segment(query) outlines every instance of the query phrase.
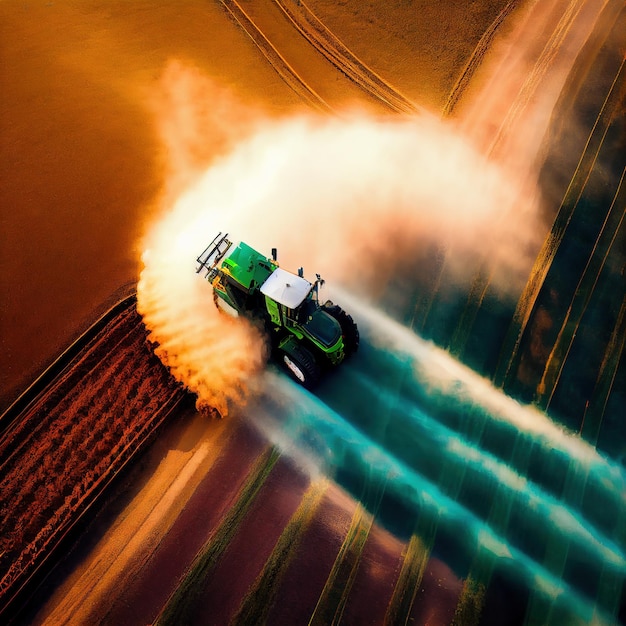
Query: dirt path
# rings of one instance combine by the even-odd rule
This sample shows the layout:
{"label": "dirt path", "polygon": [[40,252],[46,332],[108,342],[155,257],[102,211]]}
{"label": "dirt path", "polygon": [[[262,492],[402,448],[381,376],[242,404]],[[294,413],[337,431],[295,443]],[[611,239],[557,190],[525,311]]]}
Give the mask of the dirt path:
{"label": "dirt path", "polygon": [[[123,598],[139,585],[138,575],[145,574],[146,563],[155,558],[155,552],[166,548],[163,542],[187,505],[192,496],[210,476],[217,477],[217,473],[208,474],[219,458],[226,454],[225,449],[238,427],[233,419],[229,422],[212,420],[201,414],[195,414],[171,431],[167,439],[155,447],[146,463],[148,468],[112,526],[106,531],[86,563],[79,564],[68,579],[56,590],[46,608],[33,623],[129,623],[112,620],[124,617],[118,612],[125,607],[136,615],[143,609],[153,620],[163,600],[153,587],[148,594],[137,594],[130,606],[121,601],[115,612],[111,597]],[[174,562],[168,562],[167,569],[174,575],[177,570]],[[241,452],[241,448],[230,454],[230,464]],[[196,496],[196,515],[200,514],[202,504]],[[164,597],[171,593],[167,584],[162,585]],[[163,582],[160,569],[153,570]],[[204,536],[204,526],[195,526]],[[181,554],[181,546],[177,545],[174,550]],[[138,604],[136,599],[144,597],[143,601]],[[222,461],[221,472],[226,469]],[[232,469],[228,476],[233,480]]]}

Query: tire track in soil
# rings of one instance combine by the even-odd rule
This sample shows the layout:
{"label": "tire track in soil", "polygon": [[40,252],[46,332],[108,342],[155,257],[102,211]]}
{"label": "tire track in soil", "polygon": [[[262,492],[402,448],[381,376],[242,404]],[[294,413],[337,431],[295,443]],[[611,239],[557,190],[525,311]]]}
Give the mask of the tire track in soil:
{"label": "tire track in soil", "polygon": [[489,50],[498,31],[505,20],[519,5],[520,0],[511,0],[502,10],[491,25],[483,34],[456,82],[444,106],[442,113],[443,118],[451,115],[478,68],[482,63],[486,54]]}
{"label": "tire track in soil", "polygon": [[310,86],[304,80],[278,51],[267,38],[243,9],[239,3],[234,0],[220,0],[233,19],[253,41],[263,55],[289,87],[306,102],[315,109],[327,113],[332,111],[331,106]]}
{"label": "tire track in soil", "polygon": [[[306,40],[348,78],[368,93],[396,112],[410,114],[418,112],[419,108],[412,102],[368,67],[341,42],[315,15],[307,5],[301,1],[294,5],[289,5],[282,0],[273,0],[292,24]],[[292,8],[298,6],[297,12]]]}
{"label": "tire track in soil", "polygon": [[[369,68],[344,45],[314,14],[304,2],[299,2],[297,12],[281,0],[269,0],[269,4],[276,6],[286,20],[306,41],[316,51],[353,84],[383,107],[396,113],[413,114],[421,110],[417,106]],[[290,63],[237,0],[220,0],[231,16],[254,42],[265,57],[281,77],[302,99],[321,112],[334,113],[334,107],[326,101],[295,66]],[[254,10],[260,12],[259,7],[255,5]]]}

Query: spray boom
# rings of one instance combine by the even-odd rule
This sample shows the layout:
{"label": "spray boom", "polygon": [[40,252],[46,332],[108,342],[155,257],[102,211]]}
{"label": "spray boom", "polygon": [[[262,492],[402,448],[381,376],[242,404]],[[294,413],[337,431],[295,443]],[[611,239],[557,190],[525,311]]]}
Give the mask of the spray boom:
{"label": "spray boom", "polygon": [[226,254],[232,245],[231,241],[227,239],[229,233],[223,234],[220,232],[201,254],[197,257],[198,266],[195,273],[200,273],[204,268],[207,272],[205,277],[211,282],[217,273],[217,265]]}

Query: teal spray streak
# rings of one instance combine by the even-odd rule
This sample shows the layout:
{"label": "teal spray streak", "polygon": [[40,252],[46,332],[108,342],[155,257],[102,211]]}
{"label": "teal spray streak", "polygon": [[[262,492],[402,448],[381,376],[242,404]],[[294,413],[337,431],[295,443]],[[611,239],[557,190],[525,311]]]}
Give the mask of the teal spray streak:
{"label": "teal spray streak", "polygon": [[[271,384],[281,397],[289,399],[280,412],[279,423],[274,423],[289,448],[297,460],[299,453],[308,456],[327,472],[346,467],[359,474],[369,476],[371,480],[386,484],[386,494],[400,502],[415,514],[438,519],[439,533],[458,542],[457,548],[465,553],[468,559],[476,556],[488,560],[496,559],[500,567],[508,570],[531,588],[535,588],[561,612],[566,612],[570,624],[588,623],[593,615],[610,624],[610,618],[601,614],[593,601],[542,566],[495,532],[480,518],[441,491],[437,485],[408,466],[346,421],[318,399],[280,377]],[[269,401],[254,408],[261,420],[276,420],[278,406]],[[621,578],[626,574],[623,558],[616,554],[614,558],[621,564],[610,569]]]}
{"label": "teal spray streak", "polygon": [[[601,508],[616,511],[618,519],[623,517],[626,480],[623,468],[601,456],[583,441],[557,427],[545,414],[516,403],[446,354],[380,314],[361,306],[359,324],[365,343],[360,355],[336,374],[316,398],[278,377],[268,375],[269,394],[258,408],[270,430],[299,458],[307,456],[331,475],[367,476],[383,485],[387,495],[417,516],[425,515],[437,522],[439,535],[460,543],[466,564],[477,560],[503,567],[541,595],[551,607],[551,614],[576,622],[600,618],[610,623],[615,606],[612,602],[604,615],[602,580],[623,581],[626,576],[625,538],[603,520],[588,519],[580,508],[582,490]],[[518,541],[520,520],[538,545],[561,534],[565,561],[570,552],[593,574],[594,583],[584,588],[556,561],[555,571],[550,571],[550,563]],[[532,450],[533,458],[545,464],[546,471],[530,478],[524,473],[528,465],[527,454],[520,468],[510,466],[513,448]],[[473,491],[504,499],[503,516],[495,515],[490,501],[486,509],[472,504]],[[549,475],[555,470],[565,472],[567,488],[560,491]],[[509,524],[510,509],[524,510],[516,525]],[[459,474],[462,487],[449,478]]]}

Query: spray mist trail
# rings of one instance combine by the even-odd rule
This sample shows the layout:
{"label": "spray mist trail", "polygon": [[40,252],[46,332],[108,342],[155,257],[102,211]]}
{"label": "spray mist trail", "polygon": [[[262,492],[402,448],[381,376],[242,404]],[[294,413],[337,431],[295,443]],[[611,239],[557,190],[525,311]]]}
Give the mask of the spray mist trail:
{"label": "spray mist trail", "polygon": [[[616,607],[600,603],[602,580],[623,581],[626,576],[626,546],[618,525],[624,515],[626,478],[621,468],[607,461],[581,440],[559,429],[543,414],[519,405],[444,353],[372,309],[352,301],[351,309],[356,312],[364,340],[363,349],[348,366],[334,375],[315,398],[281,378],[268,373],[268,392],[254,413],[265,431],[295,457],[323,468],[374,510],[379,519],[400,534],[411,534],[419,517],[437,523],[436,545],[459,570],[466,571],[477,560],[503,571],[531,590],[537,590],[552,606],[553,615],[584,623],[605,610],[607,622]],[[565,555],[563,560],[544,558],[555,547]],[[370,502],[365,494],[382,494]]]}
{"label": "spray mist trail", "polygon": [[[520,406],[463,366],[380,313],[342,294],[337,300],[357,319],[363,336],[362,349],[351,362],[333,374],[315,398],[270,372],[263,380],[266,390],[249,413],[277,442],[311,467],[330,473],[396,531],[411,534],[421,518],[438,528],[433,549],[464,574],[478,561],[486,572],[497,568],[549,601],[564,623],[588,622],[598,611],[610,615],[615,612],[602,581],[613,580],[619,587],[626,576],[625,538],[620,535],[624,514],[625,474],[580,440],[562,431],[543,414]],[[414,253],[429,246],[449,246],[454,282],[468,285],[482,256],[483,241],[494,242],[489,252],[501,275],[493,278],[503,297],[518,298],[518,281],[527,276],[538,220],[535,194],[479,154],[450,127],[426,116],[393,122],[360,118],[339,121],[304,117],[265,125],[215,162],[171,207],[145,238],[144,268],[138,290],[139,304],[161,357],[177,376],[206,403],[224,410],[245,399],[264,358],[262,340],[244,325],[217,320],[208,285],[194,273],[194,259],[220,230],[265,252],[278,246],[281,264],[320,272],[332,283],[342,282],[374,297],[397,271],[421,265]]]}
{"label": "spray mist trail", "polygon": [[[308,271],[321,272],[326,279],[352,284],[368,291],[378,288],[418,247],[415,241],[454,242],[457,281],[469,280],[475,242],[487,239],[501,243],[493,252],[495,263],[507,273],[507,289],[516,282],[510,277],[523,275],[527,260],[522,254],[511,255],[510,249],[523,250],[534,236],[533,203],[519,204],[521,189],[494,164],[486,161],[452,128],[426,115],[410,119],[383,121],[360,116],[350,120],[321,119],[310,115],[266,123],[238,140],[224,139],[225,153],[200,175],[195,162],[187,163],[185,145],[173,148],[172,126],[181,126],[177,117],[162,130],[173,159],[170,186],[164,190],[165,211],[144,236],[143,268],[138,287],[138,305],[160,356],[179,380],[198,395],[201,403],[216,407],[223,414],[247,398],[256,373],[262,368],[265,354],[262,340],[251,328],[218,320],[211,302],[211,287],[194,273],[196,257],[221,230],[267,254],[275,246],[285,267],[305,266]],[[175,196],[182,181],[194,180],[181,195]]]}

